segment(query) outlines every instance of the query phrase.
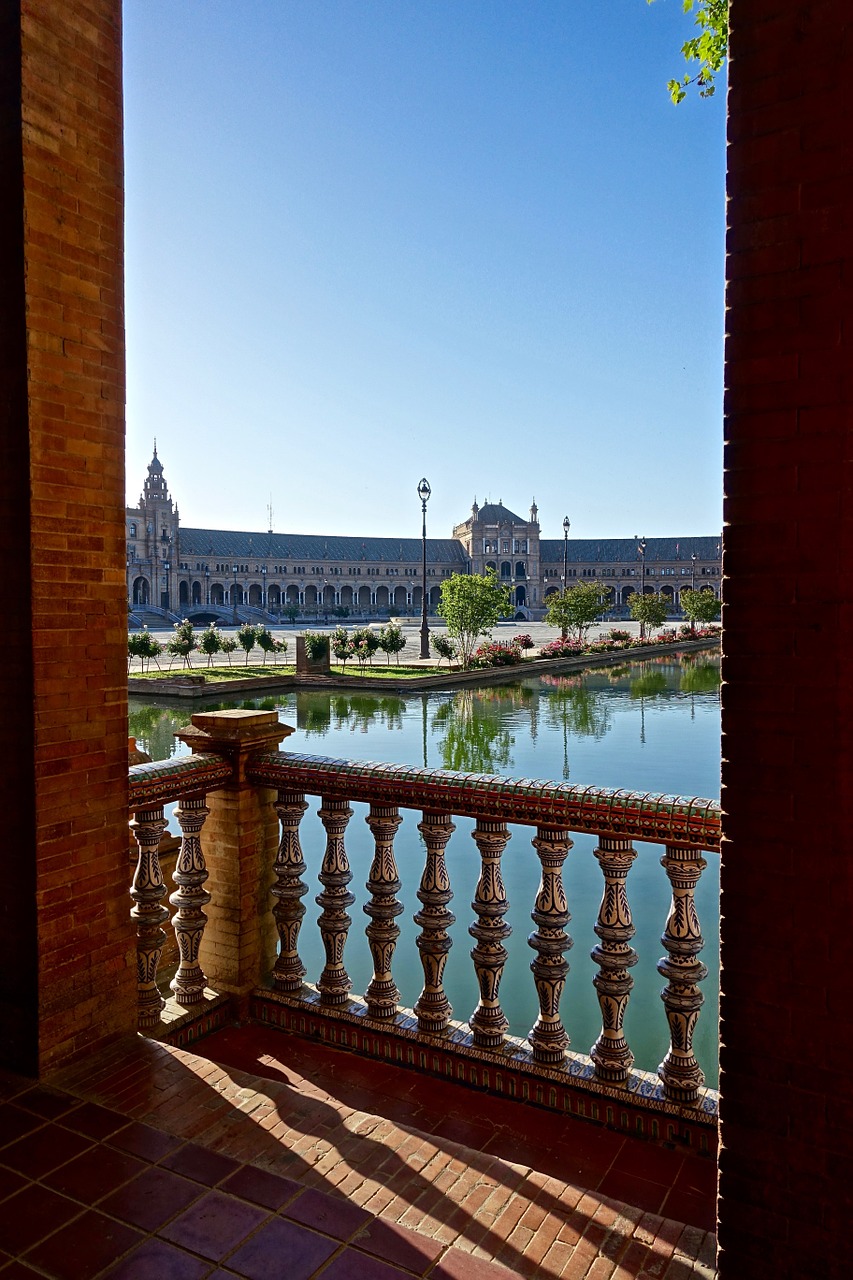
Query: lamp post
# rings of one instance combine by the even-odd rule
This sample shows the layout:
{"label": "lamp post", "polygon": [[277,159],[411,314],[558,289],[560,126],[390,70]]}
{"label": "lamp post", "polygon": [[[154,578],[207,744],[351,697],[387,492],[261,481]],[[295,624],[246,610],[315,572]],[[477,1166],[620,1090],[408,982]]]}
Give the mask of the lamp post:
{"label": "lamp post", "polygon": [[420,650],[420,659],[429,659],[429,632],[427,618],[426,523],[426,517],[427,503],[431,495],[431,488],[426,478],[422,478],[417,487],[417,492],[422,504],[422,612]]}
{"label": "lamp post", "polygon": [[[644,536],[637,539],[637,553],[641,563],[641,574],[640,595],[645,595],[645,570],[646,540]],[[640,638],[645,639],[645,623],[641,618],[640,625]]]}
{"label": "lamp post", "polygon": [[[564,533],[564,557],[563,590],[564,598],[568,588],[568,537],[570,529],[570,521],[568,516],[565,516],[562,525]],[[565,620],[561,630],[561,639],[567,640],[568,630]]]}
{"label": "lamp post", "polygon": [[209,609],[210,603],[210,573],[209,566],[206,565],[204,573],[205,577],[206,599],[206,605]]}
{"label": "lamp post", "polygon": [[239,566],[235,563],[232,567],[233,571],[232,605],[233,611],[233,624],[236,626],[238,622],[237,605],[237,578]]}
{"label": "lamp post", "polygon": [[262,585],[262,608],[266,611],[266,602],[267,598],[266,593],[266,581],[267,569],[266,565],[261,565]]}
{"label": "lamp post", "polygon": [[161,607],[168,612],[170,603],[169,594],[169,577],[171,566],[170,560],[166,558],[163,562],[164,578],[164,589],[161,593]]}

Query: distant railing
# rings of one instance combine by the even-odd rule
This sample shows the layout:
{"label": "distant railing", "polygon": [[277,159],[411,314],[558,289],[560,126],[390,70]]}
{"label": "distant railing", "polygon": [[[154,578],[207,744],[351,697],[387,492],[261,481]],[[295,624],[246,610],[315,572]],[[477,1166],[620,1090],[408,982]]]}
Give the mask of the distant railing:
{"label": "distant railing", "polygon": [[542,873],[530,916],[535,926],[528,939],[539,1011],[528,1037],[534,1063],[553,1068],[565,1062],[568,1040],[559,1010],[568,966],[564,956],[573,943],[565,930],[570,917],[561,872],[575,831],[598,835],[596,854],[603,876],[603,896],[594,929],[600,941],[591,954],[599,969],[594,979],[602,1025],[590,1055],[596,1081],[615,1088],[628,1087],[634,1058],[623,1031],[633,980],[629,971],[639,958],[629,943],[635,934],[626,883],[636,854],[631,841],[662,843],[666,849],[661,861],[672,887],[672,901],[661,940],[666,953],[656,967],[667,983],[661,993],[669,1029],[669,1048],[658,1070],[667,1102],[690,1106],[697,1101],[705,1079],[693,1050],[693,1035],[703,1000],[699,984],[708,972],[699,955],[704,945],[695,904],[695,889],[706,863],[701,852],[720,848],[720,807],[713,801],[541,782],[270,752],[253,755],[246,772],[250,782],[278,790],[275,806],[281,824],[273,912],[281,945],[271,979],[275,989],[298,1001],[306,972],[298,947],[307,889],[299,832],[308,794],[321,796],[319,815],[326,834],[318,900],[325,964],[317,982],[320,1004],[333,1009],[347,1003],[352,985],[343,960],[351,919],[346,910],[354,903],[344,834],[352,812],[348,801],[366,801],[375,848],[363,910],[371,920],[366,929],[374,971],[364,997],[369,1018],[387,1024],[398,1016],[400,995],[391,971],[403,907],[393,841],[401,820],[400,807],[419,810],[426,857],[418,891],[417,941],[425,981],[414,1009],[418,1031],[432,1036],[448,1031],[451,1011],[443,981],[450,940],[452,890],[444,851],[454,829],[452,815],[472,817],[481,866],[473,907],[476,918],[469,929],[479,1000],[469,1022],[474,1049],[499,1050],[505,1043],[509,1023],[500,1005],[499,990],[508,954],[503,944],[511,930],[504,920],[509,906],[501,874],[501,857],[510,836],[508,822],[536,827],[533,843]]}
{"label": "distant railing", "polygon": [[174,812],[182,836],[173,879],[177,887],[168,900],[175,913],[171,921],[177,943],[180,963],[170,985],[178,1005],[196,1005],[202,998],[207,981],[199,963],[199,950],[206,921],[202,908],[212,899],[204,887],[208,875],[201,843],[201,831],[209,812],[205,802],[205,794],[231,777],[232,765],[220,757],[199,755],[162,763],[136,765],[130,769],[130,829],[139,850],[131,891],[134,904],[130,914],[137,931],[138,1026],[141,1031],[151,1031],[158,1025],[165,1003],[157,984],[157,972],[166,937],[163,927],[170,913],[163,903],[166,887],[159,860],[160,840],[168,824],[163,812],[167,802],[180,801]]}

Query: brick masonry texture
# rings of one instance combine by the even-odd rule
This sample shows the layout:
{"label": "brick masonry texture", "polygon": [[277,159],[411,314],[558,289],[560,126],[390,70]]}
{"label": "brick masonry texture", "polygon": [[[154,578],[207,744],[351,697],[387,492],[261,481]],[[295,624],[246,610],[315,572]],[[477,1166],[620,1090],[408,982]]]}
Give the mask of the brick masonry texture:
{"label": "brick masonry texture", "polygon": [[853,263],[853,155],[843,89],[853,70],[853,16],[846,0],[799,3],[732,0],[728,168],[729,205],[727,291],[723,694],[722,1039],[719,1237],[721,1277],[837,1277],[850,1271],[837,1223],[851,1220],[850,1178],[836,1176],[852,1137],[837,1111],[849,1089],[841,1028],[849,1006],[849,978],[839,954],[851,917],[851,870],[846,854],[853,783],[848,647],[853,531],[849,516],[852,468],[850,282]]}
{"label": "brick masonry texture", "polygon": [[[9,129],[13,114],[7,75],[19,85],[17,131],[23,186],[16,287],[23,304],[23,381],[27,391],[11,423],[17,491],[2,519],[22,533],[31,590],[21,595],[21,626],[31,633],[31,658],[24,698],[33,735],[22,726],[22,767],[35,781],[32,829],[18,856],[35,863],[38,955],[38,1046],[32,1028],[18,1045],[19,1062],[41,1069],[133,1025],[134,973],[127,893],[127,784],[124,553],[124,443],[123,227],[120,5],[113,0],[4,5],[3,36],[4,123]],[[19,904],[28,911],[27,886],[19,886]]]}

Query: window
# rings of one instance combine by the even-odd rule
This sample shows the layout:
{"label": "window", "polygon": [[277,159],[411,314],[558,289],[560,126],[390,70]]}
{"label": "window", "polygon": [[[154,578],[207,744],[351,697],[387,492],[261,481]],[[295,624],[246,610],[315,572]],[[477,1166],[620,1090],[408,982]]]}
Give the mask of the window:
{"label": "window", "polygon": [[135,538],[137,535],[137,527],[136,523],[131,523],[129,529],[129,536]]}

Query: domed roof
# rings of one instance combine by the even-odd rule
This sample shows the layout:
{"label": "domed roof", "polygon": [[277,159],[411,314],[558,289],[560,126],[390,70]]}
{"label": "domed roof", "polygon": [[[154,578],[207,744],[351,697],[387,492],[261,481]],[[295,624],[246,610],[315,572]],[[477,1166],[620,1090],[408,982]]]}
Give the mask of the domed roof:
{"label": "domed roof", "polygon": [[154,448],[154,452],[152,460],[148,467],[148,471],[150,475],[156,474],[160,476],[163,472],[163,466],[158,457],[157,452],[156,442],[155,440]]}

